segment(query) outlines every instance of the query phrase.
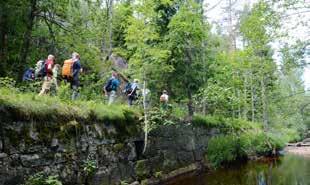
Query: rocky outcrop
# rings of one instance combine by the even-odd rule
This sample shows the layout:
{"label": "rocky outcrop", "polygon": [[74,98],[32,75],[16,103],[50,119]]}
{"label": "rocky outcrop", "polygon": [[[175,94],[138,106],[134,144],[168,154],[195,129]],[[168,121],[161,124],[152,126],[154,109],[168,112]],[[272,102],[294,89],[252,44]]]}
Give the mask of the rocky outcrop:
{"label": "rocky outcrop", "polygon": [[[217,134],[219,130],[202,128],[184,124],[167,126],[162,126],[150,132],[146,152],[142,153],[144,144],[142,134],[139,123],[119,126],[117,123],[104,123],[93,120],[87,122],[71,121],[64,123],[51,122],[44,120],[30,120],[6,119],[2,117],[0,123],[1,128],[0,139],[0,184],[12,185],[21,184],[28,176],[42,171],[51,175],[58,175],[64,184],[79,184],[102,185],[137,182],[141,182],[145,179],[160,179],[167,174],[174,171],[178,174],[197,169],[206,162],[204,158],[209,138]],[[94,163],[95,167],[90,172],[85,169],[88,163]]]}

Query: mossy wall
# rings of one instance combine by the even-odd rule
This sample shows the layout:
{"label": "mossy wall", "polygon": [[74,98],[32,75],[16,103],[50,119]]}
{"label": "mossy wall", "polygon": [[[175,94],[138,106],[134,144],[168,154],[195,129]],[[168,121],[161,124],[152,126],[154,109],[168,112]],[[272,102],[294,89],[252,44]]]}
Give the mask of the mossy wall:
{"label": "mossy wall", "polygon": [[149,133],[146,151],[142,153],[144,142],[144,135],[140,121],[141,113],[126,106],[107,106],[99,103],[89,102],[64,102],[54,97],[40,97],[30,94],[20,94],[6,90],[0,89],[0,184],[13,185],[21,184],[31,175],[40,172],[50,175],[58,175],[63,184],[73,184],[106,185],[137,181],[146,183],[145,179],[160,179],[171,172],[178,175],[178,169],[182,169],[182,173],[194,169],[205,162],[205,155],[209,138],[219,133],[218,129],[188,125],[181,123],[174,125],[160,126]]}
{"label": "mossy wall", "polygon": [[[216,133],[216,130],[204,129],[185,125],[171,126],[163,126],[156,129],[149,133],[149,138],[146,152],[142,155],[143,144],[143,133],[138,118],[135,124],[124,125],[120,127],[112,123],[100,121],[74,120],[64,122],[37,120],[18,119],[17,115],[8,114],[2,106],[0,124],[1,128],[0,143],[0,184],[14,185],[20,184],[30,175],[43,171],[48,174],[59,176],[61,181],[65,184],[84,184],[99,185],[118,184],[121,182],[126,182],[141,181],[147,178],[161,178],[161,174],[166,174],[170,172],[187,166],[194,163],[203,163],[206,149],[209,137]],[[95,161],[96,167],[93,174],[90,175],[85,172],[85,163],[90,160]]]}

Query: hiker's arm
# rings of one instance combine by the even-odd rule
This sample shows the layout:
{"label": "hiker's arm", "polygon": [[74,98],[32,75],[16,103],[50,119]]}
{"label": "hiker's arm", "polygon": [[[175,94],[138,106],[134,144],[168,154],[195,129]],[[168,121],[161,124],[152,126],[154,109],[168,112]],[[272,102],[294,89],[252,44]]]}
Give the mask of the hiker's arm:
{"label": "hiker's arm", "polygon": [[78,72],[79,74],[80,69],[81,71],[81,66],[79,62],[78,62],[72,67],[74,67],[73,70],[73,76],[75,76]]}
{"label": "hiker's arm", "polygon": [[133,87],[133,89],[129,95],[127,96],[130,96],[134,93],[137,88],[137,87],[136,85],[134,89]]}

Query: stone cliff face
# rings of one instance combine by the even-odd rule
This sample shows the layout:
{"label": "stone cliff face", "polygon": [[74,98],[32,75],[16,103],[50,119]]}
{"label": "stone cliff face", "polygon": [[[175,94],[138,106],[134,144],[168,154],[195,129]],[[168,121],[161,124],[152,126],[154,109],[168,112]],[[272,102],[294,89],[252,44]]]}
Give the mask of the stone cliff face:
{"label": "stone cliff face", "polygon": [[[79,120],[73,120],[61,123],[45,120],[34,120],[20,119],[14,114],[14,118],[0,111],[1,116],[0,121],[0,184],[11,185],[21,184],[28,176],[42,171],[48,174],[55,175],[59,175],[61,181],[65,184],[83,184],[98,185],[119,184],[126,181],[127,182],[140,181],[147,178],[160,178],[161,174],[166,174],[172,171],[186,167],[193,164],[198,164],[193,169],[204,163],[204,158],[209,138],[217,133],[217,129],[208,129],[185,125],[162,126],[154,130],[149,135],[147,151],[142,155],[143,144],[143,133],[139,122],[127,125],[122,124],[121,126],[115,123]],[[88,160],[94,162],[96,167],[91,174],[86,172],[84,168]]]}

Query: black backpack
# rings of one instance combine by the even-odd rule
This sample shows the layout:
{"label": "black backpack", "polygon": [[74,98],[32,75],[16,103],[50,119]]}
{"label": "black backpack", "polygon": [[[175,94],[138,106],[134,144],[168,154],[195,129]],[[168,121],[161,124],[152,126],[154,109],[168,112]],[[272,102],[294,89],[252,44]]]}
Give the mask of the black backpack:
{"label": "black backpack", "polygon": [[112,78],[110,78],[104,87],[104,88],[107,92],[111,92],[113,90],[112,87]]}
{"label": "black backpack", "polygon": [[132,91],[132,84],[129,82],[128,82],[125,87],[124,93],[127,95],[131,93]]}

